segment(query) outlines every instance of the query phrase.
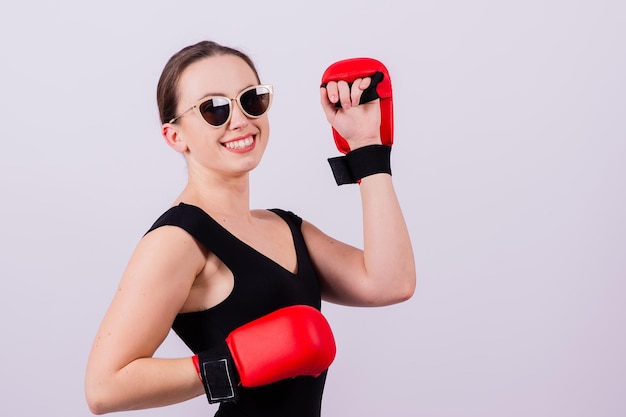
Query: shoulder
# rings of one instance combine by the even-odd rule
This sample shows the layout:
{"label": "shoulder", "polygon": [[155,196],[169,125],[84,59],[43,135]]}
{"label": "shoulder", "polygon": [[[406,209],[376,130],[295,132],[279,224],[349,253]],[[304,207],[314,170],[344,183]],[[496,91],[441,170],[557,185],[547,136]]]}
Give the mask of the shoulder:
{"label": "shoulder", "polygon": [[190,256],[206,256],[206,249],[203,244],[200,244],[198,233],[198,224],[203,212],[197,207],[183,204],[179,204],[170,208],[161,215],[151,226],[138,243],[137,252],[147,254],[149,258],[165,259],[170,258],[178,259],[181,255],[184,259]]}
{"label": "shoulder", "polygon": [[135,253],[143,255],[142,258],[151,259],[158,262],[166,262],[169,258],[172,262],[189,260],[197,257],[199,261],[206,256],[206,250],[193,235],[183,228],[172,225],[164,225],[160,227],[152,229],[143,236],[138,243]]}
{"label": "shoulder", "polygon": [[209,217],[203,210],[196,206],[180,203],[179,204],[171,207],[162,214],[152,225],[146,233],[147,234],[158,228],[168,225],[175,226],[185,229],[196,226],[195,225],[199,222]]}
{"label": "shoulder", "polygon": [[264,210],[269,216],[269,213],[273,213],[277,215],[287,222],[295,225],[299,227],[301,226],[303,221],[302,218],[293,212],[288,210],[277,208],[273,208],[268,210]]}

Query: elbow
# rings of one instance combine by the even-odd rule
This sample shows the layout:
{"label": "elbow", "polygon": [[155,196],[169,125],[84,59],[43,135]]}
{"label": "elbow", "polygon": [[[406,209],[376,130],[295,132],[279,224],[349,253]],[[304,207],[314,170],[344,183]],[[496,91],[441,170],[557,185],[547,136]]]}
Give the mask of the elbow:
{"label": "elbow", "polygon": [[396,295],[396,303],[399,303],[407,301],[412,298],[415,292],[415,281],[412,282],[412,283],[404,286],[400,289]]}
{"label": "elbow", "polygon": [[96,415],[100,415],[108,413],[109,411],[107,408],[107,402],[102,396],[95,392],[91,390],[87,389],[85,395],[87,404],[89,409],[92,414]]}
{"label": "elbow", "polygon": [[416,288],[416,276],[415,272],[405,274],[407,275],[404,278],[396,288],[392,302],[394,304],[401,303],[407,301],[412,298],[415,292]]}
{"label": "elbow", "polygon": [[95,415],[99,415],[106,414],[107,412],[105,405],[105,403],[97,398],[89,394],[86,394],[86,399],[88,407],[91,413]]}
{"label": "elbow", "polygon": [[100,408],[98,404],[92,403],[88,403],[89,405],[89,409],[93,415],[101,415],[106,414],[106,410],[105,412],[104,409]]}
{"label": "elbow", "polygon": [[409,257],[410,262],[408,261],[399,263],[397,269],[385,273],[392,275],[387,275],[387,280],[389,280],[390,284],[389,288],[393,288],[390,293],[392,299],[390,303],[394,304],[401,303],[409,300],[414,296],[416,289],[417,274],[415,264],[412,260],[413,258]]}
{"label": "elbow", "polygon": [[405,294],[404,292],[405,299],[402,301],[406,301],[413,297],[414,293],[415,294],[417,282],[417,275],[415,265],[414,263],[406,275],[407,275],[405,283]]}
{"label": "elbow", "polygon": [[408,301],[408,300],[412,298],[415,292],[415,288],[413,286],[413,288],[402,293],[400,295],[398,299],[398,301],[399,303]]}
{"label": "elbow", "polygon": [[416,284],[415,274],[408,274],[403,276],[403,278],[394,282],[385,284],[383,287],[377,286],[367,293],[369,294],[363,298],[364,303],[361,305],[373,307],[388,306],[401,303],[409,300],[415,294]]}
{"label": "elbow", "polygon": [[95,415],[101,415],[116,411],[113,406],[112,396],[107,393],[108,391],[102,383],[94,383],[87,382],[85,386],[85,398],[90,412]]}

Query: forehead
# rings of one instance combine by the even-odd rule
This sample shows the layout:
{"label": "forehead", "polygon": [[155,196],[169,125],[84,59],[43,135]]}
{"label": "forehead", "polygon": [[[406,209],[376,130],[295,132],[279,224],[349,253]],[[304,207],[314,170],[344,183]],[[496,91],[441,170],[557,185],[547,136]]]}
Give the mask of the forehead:
{"label": "forehead", "polygon": [[196,100],[208,94],[222,94],[231,97],[235,95],[244,88],[257,83],[257,79],[255,73],[245,61],[239,57],[232,55],[220,55],[202,59],[188,66],[183,72],[179,80],[178,87],[181,102],[187,99]]}

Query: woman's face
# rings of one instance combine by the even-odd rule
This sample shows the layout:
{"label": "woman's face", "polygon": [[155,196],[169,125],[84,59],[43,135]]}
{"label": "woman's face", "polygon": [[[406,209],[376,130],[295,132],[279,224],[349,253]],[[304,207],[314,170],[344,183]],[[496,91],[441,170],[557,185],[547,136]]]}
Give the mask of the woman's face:
{"label": "woman's face", "polygon": [[[181,145],[177,150],[185,155],[190,169],[204,171],[209,170],[225,175],[239,175],[247,173],[258,165],[267,145],[269,134],[269,125],[267,113],[258,118],[248,118],[233,99],[231,103],[231,117],[227,123],[217,128],[209,125],[194,111],[188,112],[171,125]],[[178,103],[177,114],[181,114],[201,99],[208,96],[216,95],[233,98],[245,88],[258,84],[255,73],[243,59],[233,55],[221,55],[202,59],[187,67],[181,75],[178,85]]]}

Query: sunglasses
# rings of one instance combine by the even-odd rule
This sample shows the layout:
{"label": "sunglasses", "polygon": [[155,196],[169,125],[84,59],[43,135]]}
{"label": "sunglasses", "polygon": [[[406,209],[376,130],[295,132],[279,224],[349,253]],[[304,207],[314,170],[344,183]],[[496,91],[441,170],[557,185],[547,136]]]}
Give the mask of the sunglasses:
{"label": "sunglasses", "polygon": [[169,123],[173,123],[184,115],[193,110],[208,124],[213,127],[221,127],[229,121],[232,115],[232,101],[235,101],[242,112],[249,118],[258,118],[264,115],[269,109],[271,105],[273,94],[273,85],[255,85],[247,88],[238,93],[236,97],[232,98],[221,96],[211,96],[203,98],[197,102],[191,107],[169,121]]}

